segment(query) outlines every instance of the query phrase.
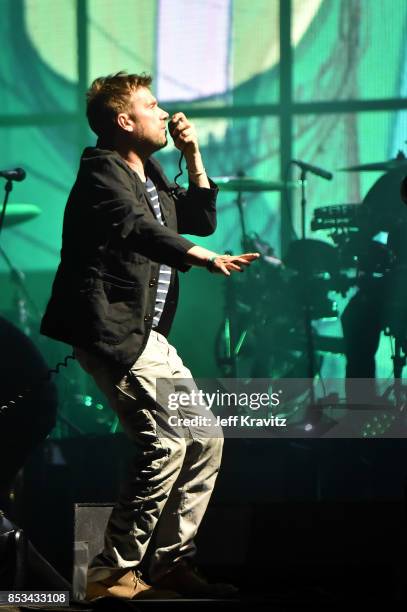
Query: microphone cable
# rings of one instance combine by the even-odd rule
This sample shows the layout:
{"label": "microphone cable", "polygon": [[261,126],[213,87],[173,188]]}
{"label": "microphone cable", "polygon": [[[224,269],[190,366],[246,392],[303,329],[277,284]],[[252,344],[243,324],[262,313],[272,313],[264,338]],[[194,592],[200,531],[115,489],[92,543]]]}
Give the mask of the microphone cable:
{"label": "microphone cable", "polygon": [[15,408],[32,393],[41,389],[49,382],[50,382],[54,374],[58,375],[62,367],[68,367],[69,360],[75,360],[75,356],[73,352],[72,354],[65,357],[63,361],[57,363],[54,368],[49,369],[47,373],[35,384],[26,388],[4,404],[0,405],[0,418],[6,414],[10,410]]}
{"label": "microphone cable", "polygon": [[[178,173],[174,178],[174,182],[176,186],[180,189],[183,188],[179,185],[177,181],[183,173],[182,162],[182,161],[184,157],[184,152],[182,149],[178,160],[178,167],[179,171]],[[176,126],[180,119],[179,119],[175,122],[174,123],[171,119],[168,124],[168,130],[173,140],[174,140],[173,132],[176,127]]]}
{"label": "microphone cable", "polygon": [[183,173],[182,162],[184,157],[184,153],[182,150],[181,153],[179,157],[178,164],[179,171],[177,175],[174,178],[174,182],[177,186],[179,188],[183,188],[178,184],[177,180]]}

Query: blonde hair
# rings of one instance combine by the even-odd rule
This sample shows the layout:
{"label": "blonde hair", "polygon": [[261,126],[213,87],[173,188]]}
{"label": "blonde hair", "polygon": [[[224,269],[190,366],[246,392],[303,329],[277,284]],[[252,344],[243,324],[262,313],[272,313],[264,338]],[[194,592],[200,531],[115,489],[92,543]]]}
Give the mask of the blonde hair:
{"label": "blonde hair", "polygon": [[141,87],[150,87],[152,81],[152,77],[144,73],[140,74],[129,74],[123,70],[118,73],[95,79],[86,93],[87,105],[86,113],[90,127],[99,137],[107,137],[111,135],[117,114],[128,110],[131,94]]}

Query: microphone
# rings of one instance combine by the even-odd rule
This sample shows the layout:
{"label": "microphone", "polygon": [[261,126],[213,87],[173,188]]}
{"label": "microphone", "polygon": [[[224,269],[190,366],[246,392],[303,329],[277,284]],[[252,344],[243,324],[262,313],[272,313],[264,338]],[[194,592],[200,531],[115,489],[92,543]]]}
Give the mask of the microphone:
{"label": "microphone", "polygon": [[332,180],[333,176],[333,174],[323,169],[301,161],[294,159],[290,162],[295,164],[305,171],[308,171],[327,180]]}
{"label": "microphone", "polygon": [[0,171],[0,177],[2,177],[8,180],[15,181],[20,181],[24,180],[26,176],[26,171],[22,168],[15,168],[13,169]]}

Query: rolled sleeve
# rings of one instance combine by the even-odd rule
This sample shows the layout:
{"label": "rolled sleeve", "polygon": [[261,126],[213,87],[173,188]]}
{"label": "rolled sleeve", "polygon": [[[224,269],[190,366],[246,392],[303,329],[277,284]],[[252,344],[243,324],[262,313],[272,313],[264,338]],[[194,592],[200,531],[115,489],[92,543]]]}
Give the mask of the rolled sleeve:
{"label": "rolled sleeve", "polygon": [[180,233],[191,234],[201,236],[207,236],[212,234],[216,229],[217,224],[216,209],[216,202],[219,189],[215,183],[209,177],[210,188],[200,187],[191,181],[187,190],[180,190],[176,193],[177,197],[176,207],[178,222],[178,226]]}

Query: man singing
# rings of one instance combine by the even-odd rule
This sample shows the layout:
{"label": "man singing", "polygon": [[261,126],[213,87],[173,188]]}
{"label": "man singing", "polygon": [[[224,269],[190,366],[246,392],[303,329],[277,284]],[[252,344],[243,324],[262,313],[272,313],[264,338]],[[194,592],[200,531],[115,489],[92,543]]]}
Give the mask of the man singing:
{"label": "man singing", "polygon": [[[106,528],[104,550],[91,562],[88,573],[87,598],[114,596],[126,598],[158,597],[169,591],[173,594],[193,596],[226,596],[237,592],[232,585],[210,584],[197,573],[192,563],[195,553],[194,539],[208,504],[220,465],[223,440],[221,430],[211,436],[171,435],[166,419],[168,407],[157,397],[156,384],[157,378],[169,380],[175,393],[180,391],[177,380],[193,379],[191,374],[167,339],[176,308],[178,292],[177,271],[185,272],[192,266],[206,267],[208,271],[226,275],[240,270],[259,256],[256,252],[237,256],[220,255],[194,244],[180,235],[184,233],[203,236],[212,234],[216,226],[216,185],[207,177],[200,153],[196,131],[183,113],[177,112],[170,120],[169,129],[176,147],[183,152],[188,169],[189,187],[183,190],[170,183],[151,154],[166,146],[168,113],[159,107],[150,89],[151,76],[120,73],[94,80],[87,94],[87,115],[90,126],[98,137],[97,146],[84,149],[76,181],[69,196],[64,216],[61,257],[48,306],[42,322],[42,333],[73,346],[79,363],[91,375],[107,397],[125,431],[137,447],[137,453]],[[141,560],[148,569],[150,586],[140,577]],[[182,407],[182,416],[194,416],[194,406]]]}

